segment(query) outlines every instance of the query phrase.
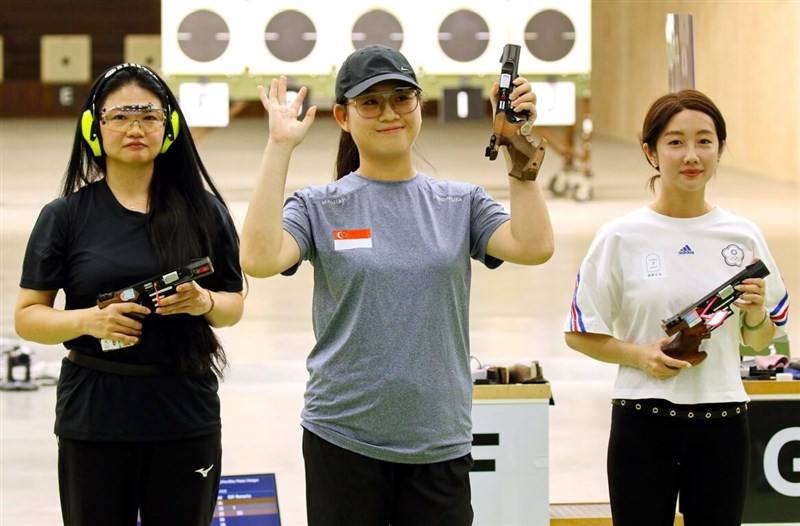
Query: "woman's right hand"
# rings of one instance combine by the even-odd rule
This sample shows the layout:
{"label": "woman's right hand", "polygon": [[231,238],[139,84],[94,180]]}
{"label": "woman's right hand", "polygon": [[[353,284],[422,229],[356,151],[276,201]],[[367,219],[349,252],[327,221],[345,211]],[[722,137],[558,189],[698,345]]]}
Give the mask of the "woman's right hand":
{"label": "woman's right hand", "polygon": [[662,351],[662,347],[671,341],[671,338],[663,338],[649,344],[640,346],[640,351],[638,368],[654,378],[663,379],[674,377],[679,374],[682,369],[693,366],[688,362],[673,358],[667,355]]}
{"label": "woman's right hand", "polygon": [[279,78],[271,80],[268,93],[262,85],[258,86],[259,96],[263,105],[269,116],[269,140],[271,144],[293,147],[297,146],[302,141],[314,120],[316,112],[316,106],[309,107],[302,121],[298,120],[297,117],[307,94],[307,87],[302,87],[293,101],[286,104],[287,79],[284,75]]}
{"label": "woman's right hand", "polygon": [[105,308],[94,307],[87,309],[87,315],[85,319],[85,333],[99,339],[119,340],[129,344],[137,344],[142,333],[142,323],[132,316],[145,316],[151,313],[149,308],[130,302],[108,304]]}

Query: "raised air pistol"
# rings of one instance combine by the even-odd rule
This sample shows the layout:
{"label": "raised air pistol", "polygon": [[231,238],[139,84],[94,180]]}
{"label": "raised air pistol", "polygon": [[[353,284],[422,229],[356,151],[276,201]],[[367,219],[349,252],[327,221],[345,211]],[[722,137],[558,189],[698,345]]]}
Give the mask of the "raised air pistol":
{"label": "raised air pistol", "polygon": [[749,278],[763,278],[769,275],[769,271],[762,261],[758,260],[750,265],[704,297],[675,315],[662,321],[662,328],[668,336],[678,335],[666,345],[662,347],[662,351],[669,356],[689,362],[693,365],[699,364],[707,357],[707,353],[699,350],[701,341],[710,337],[712,331],[721,326],[733,312],[732,308],[733,302],[741,296],[742,292],[734,288]]}
{"label": "raised air pistol", "polygon": [[505,44],[501,58],[501,70],[493,126],[493,132],[489,144],[486,148],[485,155],[492,161],[496,159],[499,147],[505,145],[512,161],[512,168],[508,175],[524,181],[532,181],[536,179],[545,154],[545,140],[533,134],[533,121],[529,119],[530,115],[528,111],[517,112],[512,108],[510,96],[515,87],[513,80],[517,78],[521,46],[510,44]]}

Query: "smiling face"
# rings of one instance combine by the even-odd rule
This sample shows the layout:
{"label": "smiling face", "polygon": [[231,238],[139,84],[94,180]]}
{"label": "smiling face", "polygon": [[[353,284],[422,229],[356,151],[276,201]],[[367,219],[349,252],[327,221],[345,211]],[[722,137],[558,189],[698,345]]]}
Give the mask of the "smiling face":
{"label": "smiling face", "polygon": [[721,150],[714,122],[710,116],[698,110],[683,110],[672,117],[657,140],[654,152],[647,143],[642,146],[652,165],[657,166],[661,177],[662,191],[670,193],[702,192],[706,184],[715,174]]}
{"label": "smiling face", "polygon": [[[140,164],[152,163],[160,151],[164,135],[165,129],[163,125],[157,126],[147,130],[142,126],[138,115],[124,112],[108,111],[114,108],[139,107],[162,108],[162,104],[158,96],[150,91],[134,83],[129,83],[110,93],[102,103],[100,114],[100,129],[103,145],[103,151],[109,160],[123,163]],[[130,126],[121,127],[104,118],[104,112],[109,118],[128,119]],[[151,118],[157,112],[143,112],[141,118]]]}
{"label": "smiling face", "polygon": [[[384,95],[398,88],[406,87],[403,83],[395,81],[387,81],[376,84],[347,104],[334,106],[334,115],[341,128],[351,134],[361,157],[380,158],[395,158],[399,156],[410,156],[412,147],[419,133],[421,126],[421,108],[419,103],[413,111],[403,114],[397,112]],[[375,118],[364,118],[355,106],[362,103],[378,105],[383,104],[383,111]],[[368,96],[375,93],[374,100]]]}

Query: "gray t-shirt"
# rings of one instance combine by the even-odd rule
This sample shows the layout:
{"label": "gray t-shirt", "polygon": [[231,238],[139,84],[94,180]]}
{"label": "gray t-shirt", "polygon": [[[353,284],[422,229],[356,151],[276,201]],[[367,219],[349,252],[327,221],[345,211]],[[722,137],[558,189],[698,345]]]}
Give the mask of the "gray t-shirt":
{"label": "gray t-shirt", "polygon": [[510,218],[501,206],[473,184],[435,180],[421,173],[406,181],[378,182],[353,173],[331,184],[301,190],[287,199],[284,208],[284,228],[296,239],[302,257],[314,265],[313,325],[317,342],[307,360],[309,375],[301,424],[311,432],[340,447],[380,460],[405,463],[432,463],[464,456],[471,450],[471,403],[472,387],[469,358],[469,328],[470,256],[494,269],[503,262],[486,254],[487,241],[498,227]]}

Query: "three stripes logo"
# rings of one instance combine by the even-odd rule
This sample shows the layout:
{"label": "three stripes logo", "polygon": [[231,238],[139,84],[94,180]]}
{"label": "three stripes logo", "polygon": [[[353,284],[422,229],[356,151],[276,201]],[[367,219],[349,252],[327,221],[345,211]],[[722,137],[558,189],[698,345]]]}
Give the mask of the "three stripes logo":
{"label": "three stripes logo", "polygon": [[695,254],[695,253],[689,244],[685,244],[679,251],[678,254],[681,255],[691,255]]}

